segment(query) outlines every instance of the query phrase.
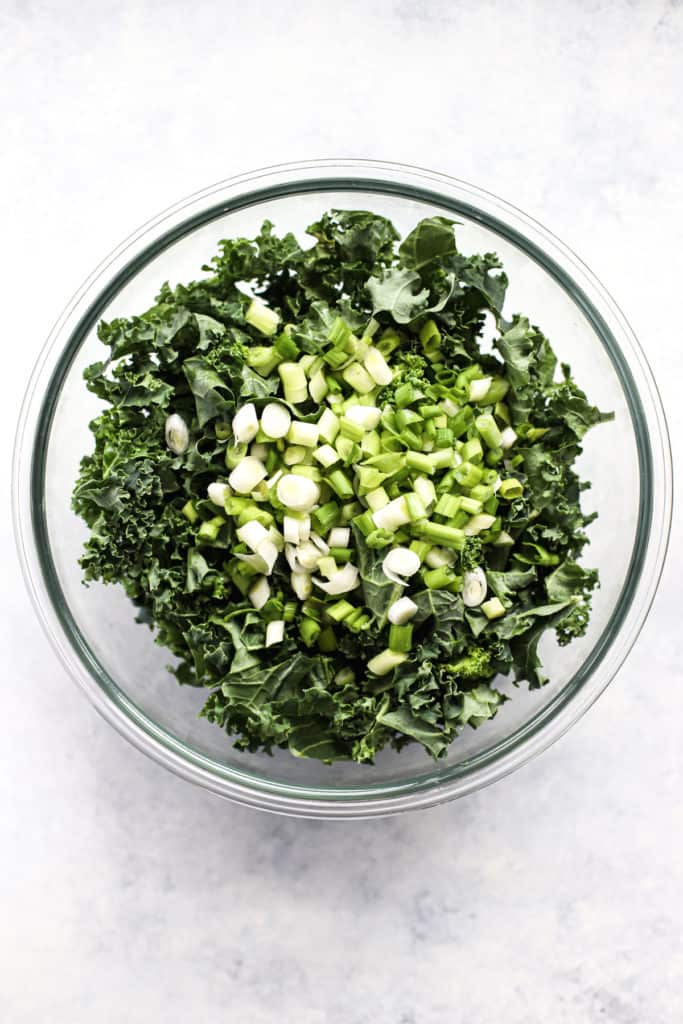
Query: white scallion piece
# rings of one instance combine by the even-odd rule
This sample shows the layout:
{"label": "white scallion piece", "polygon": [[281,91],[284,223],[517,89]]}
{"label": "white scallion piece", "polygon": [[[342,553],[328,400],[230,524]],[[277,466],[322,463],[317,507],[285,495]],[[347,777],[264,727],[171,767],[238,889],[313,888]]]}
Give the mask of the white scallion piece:
{"label": "white scallion piece", "polygon": [[385,529],[391,532],[396,532],[403,525],[407,524],[411,521],[404,497],[400,496],[394,499],[384,506],[373,513],[372,517],[374,525],[379,529]]}
{"label": "white scallion piece", "polygon": [[299,514],[299,521],[300,525],[299,534],[299,542],[307,541],[309,539],[311,532],[311,520],[309,515],[305,514]]}
{"label": "white scallion piece", "polygon": [[290,582],[292,589],[299,600],[304,601],[308,599],[312,594],[313,588],[311,577],[308,573],[302,572],[297,573],[292,572],[290,578]]}
{"label": "white scallion piece", "polygon": [[390,623],[396,625],[403,625],[412,619],[418,610],[418,606],[407,596],[403,596],[393,603],[389,608],[387,616]]}
{"label": "white scallion piece", "polygon": [[316,577],[313,578],[313,582],[321,589],[329,595],[334,596],[349,592],[358,586],[359,578],[359,572],[357,568],[350,563],[346,563],[329,581],[324,581]]}
{"label": "white scallion piece", "polygon": [[318,421],[318,430],[320,438],[325,442],[332,444],[340,431],[340,421],[336,414],[330,409],[325,409]]}
{"label": "white scallion piece", "polygon": [[265,574],[268,568],[267,564],[263,557],[259,554],[254,552],[246,554],[238,553],[235,556],[237,560],[241,561],[258,573]]}
{"label": "white scallion piece", "polygon": [[329,547],[337,547],[344,548],[348,546],[351,532],[349,527],[335,527],[330,532],[327,539]]}
{"label": "white scallion piece", "polygon": [[446,415],[450,417],[456,416],[459,410],[459,406],[449,398],[444,398],[441,402],[441,407]]}
{"label": "white scallion piece", "polygon": [[406,579],[418,572],[421,562],[416,552],[404,547],[397,547],[389,550],[382,563],[382,570],[385,576],[400,585],[405,585]]}
{"label": "white scallion piece", "polygon": [[268,647],[283,642],[284,638],[285,625],[284,620],[272,620],[266,625],[265,646]]}
{"label": "white scallion piece", "polygon": [[325,444],[313,451],[313,457],[325,468],[329,468],[339,461],[340,461],[340,455],[330,444]]}
{"label": "white scallion piece", "polygon": [[388,674],[405,661],[408,657],[407,653],[396,652],[389,649],[385,649],[370,660],[367,665],[369,671],[376,675],[380,676]]}
{"label": "white scallion piece", "polygon": [[240,541],[246,544],[253,551],[257,552],[261,543],[269,538],[269,534],[267,529],[262,524],[255,520],[251,520],[236,530],[236,534]]}
{"label": "white scallion piece", "polygon": [[491,528],[495,521],[495,516],[483,513],[472,516],[463,529],[466,536],[472,536]]}
{"label": "white scallion piece", "polygon": [[370,347],[364,357],[364,364],[365,368],[377,385],[384,386],[390,384],[393,378],[393,374],[382,353],[376,348]]}
{"label": "white scallion piece", "polygon": [[433,483],[427,476],[421,475],[416,477],[413,484],[413,488],[415,492],[421,499],[427,510],[429,510],[429,506],[436,502],[436,491]]}
{"label": "white scallion piece", "polygon": [[261,333],[267,336],[273,336],[277,331],[280,319],[279,315],[269,307],[259,298],[254,297],[245,314],[245,320],[254,327]]}
{"label": "white scallion piece", "polygon": [[305,448],[301,446],[288,446],[283,453],[283,460],[286,466],[293,466],[304,462],[308,453]]}
{"label": "white scallion piece", "polygon": [[258,443],[254,442],[250,447],[249,454],[263,462],[267,459],[270,449],[268,445],[260,442]]}
{"label": "white scallion piece", "polygon": [[284,549],[285,539],[275,526],[271,525],[268,529],[268,536],[270,540],[275,546],[279,553]]}
{"label": "white scallion piece", "polygon": [[321,552],[311,539],[300,543],[296,549],[296,560],[303,570],[310,571],[316,568]]}
{"label": "white scallion piece", "polygon": [[510,546],[514,544],[514,540],[508,532],[503,530],[500,533],[494,542],[494,546]]}
{"label": "white scallion piece", "polygon": [[297,553],[297,548],[287,543],[285,544],[284,553],[292,574],[302,574],[307,571],[299,564]]}
{"label": "white scallion piece", "polygon": [[258,577],[249,590],[248,595],[249,599],[256,610],[261,610],[270,597],[271,589],[268,581],[265,576]]}
{"label": "white scallion piece", "polygon": [[281,379],[285,398],[287,402],[294,405],[304,403],[308,398],[308,384],[304,369],[299,363],[289,362],[283,362],[278,365],[278,373]]}
{"label": "white scallion piece", "polygon": [[318,370],[311,378],[309,382],[309,392],[311,397],[316,403],[320,404],[328,392],[328,387],[325,376],[322,370]]}
{"label": "white scallion piece", "polygon": [[266,566],[266,575],[271,575],[279,553],[276,545],[268,538],[260,543],[256,554],[263,559]]}
{"label": "white scallion piece", "polygon": [[329,549],[330,545],[321,537],[315,532],[310,532],[310,540],[318,549],[323,555],[327,555],[329,553]]}
{"label": "white scallion piece", "polygon": [[265,487],[267,491],[275,487],[278,481],[282,476],[284,471],[282,469],[278,469],[270,478],[265,481]]}
{"label": "white scallion piece", "polygon": [[284,406],[278,403],[269,403],[263,408],[261,416],[261,427],[263,431],[269,438],[278,439],[285,437],[290,427],[291,421],[291,416],[289,410]]}
{"label": "white scallion piece", "polygon": [[276,491],[278,499],[286,509],[303,512],[309,512],[319,500],[320,490],[317,484],[309,478],[292,474],[286,474],[278,481]]}
{"label": "white scallion piece", "polygon": [[225,508],[225,499],[231,495],[231,489],[226,483],[214,482],[208,485],[207,492],[208,499],[214,504],[221,508]]}
{"label": "white scallion piece", "polygon": [[506,450],[512,447],[518,439],[518,436],[512,427],[508,426],[501,433],[501,438],[500,445],[502,449]]}
{"label": "white scallion piece", "polygon": [[381,418],[381,410],[373,406],[351,405],[346,410],[344,414],[347,419],[367,430],[374,430],[378,425]]}
{"label": "white scallion piece", "polygon": [[473,402],[480,401],[484,399],[490,388],[492,381],[490,376],[470,381],[468,393],[469,400]]}
{"label": "white scallion piece", "polygon": [[283,529],[284,539],[286,543],[296,546],[302,538],[300,536],[300,531],[301,521],[291,516],[285,515],[283,519]]}
{"label": "white scallion piece", "polygon": [[262,462],[252,456],[245,456],[232,471],[228,478],[229,486],[239,494],[250,494],[266,476],[267,472]]}
{"label": "white scallion piece", "polygon": [[485,572],[480,566],[476,568],[468,571],[464,574],[462,596],[465,607],[478,607],[484,601],[487,591],[487,582]]}
{"label": "white scallion piece", "polygon": [[318,443],[319,429],[317,424],[293,420],[287,434],[287,439],[292,445],[314,448]]}
{"label": "white scallion piece", "polygon": [[168,447],[174,454],[179,455],[184,453],[189,446],[189,442],[190,438],[188,426],[180,415],[176,414],[172,414],[165,420],[165,439]]}
{"label": "white scallion piece", "polygon": [[455,551],[435,546],[430,549],[425,558],[426,565],[430,568],[439,568],[445,566],[450,566],[454,564],[456,558]]}
{"label": "white scallion piece", "polygon": [[232,430],[236,443],[241,444],[248,444],[254,439],[258,431],[259,425],[255,407],[253,403],[248,403],[240,408],[236,413],[232,421]]}

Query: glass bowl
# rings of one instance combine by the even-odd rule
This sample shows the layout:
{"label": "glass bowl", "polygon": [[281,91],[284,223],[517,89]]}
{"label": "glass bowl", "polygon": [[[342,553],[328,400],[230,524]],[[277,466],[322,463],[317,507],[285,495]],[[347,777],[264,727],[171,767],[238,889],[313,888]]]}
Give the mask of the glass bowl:
{"label": "glass bowl", "polygon": [[[334,818],[368,817],[422,807],[461,796],[502,777],[551,744],[583,714],[613,678],[643,625],[662,569],[670,525],[672,480],[666,425],[655,385],[642,353],[619,308],[579,259],[540,225],[510,205],[473,186],[433,172],[386,163],[348,160],[286,164],[226,180],[190,197],[144,225],[99,266],[70,303],[50,335],[30,381],[17,436],[14,479],[15,525],[25,576],[41,622],[63,663],[102,715],[132,743],[181,776],[216,793],[252,806],[290,814]],[[129,315],[147,308],[161,282],[194,279],[222,237],[254,234],[266,216],[279,228],[300,234],[328,207],[367,208],[388,216],[403,234],[422,217],[439,214],[461,221],[457,240],[462,251],[498,251],[511,278],[505,313],[524,312],[548,334],[560,359],[568,361],[593,402],[616,413],[615,421],[590,431],[578,469],[592,484],[584,505],[601,513],[591,528],[586,561],[601,570],[601,580],[587,637],[562,649],[547,635],[539,652],[552,683],[536,692],[520,687],[492,721],[457,738],[445,759],[437,764],[417,746],[382,754],[374,766],[340,763],[328,766],[279,751],[273,756],[240,753],[220,728],[196,717],[206,693],[190,687],[179,687],[166,668],[171,655],[154,644],[151,631],[134,623],[134,610],[121,588],[82,584],[78,560],[87,529],[70,509],[70,496],[81,456],[92,448],[88,425],[100,406],[81,380],[84,367],[102,356],[94,328],[100,319]]]}

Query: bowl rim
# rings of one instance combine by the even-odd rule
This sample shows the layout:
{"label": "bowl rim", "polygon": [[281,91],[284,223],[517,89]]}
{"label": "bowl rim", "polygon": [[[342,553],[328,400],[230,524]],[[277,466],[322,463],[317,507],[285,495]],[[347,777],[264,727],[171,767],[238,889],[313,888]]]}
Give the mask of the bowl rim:
{"label": "bowl rim", "polygon": [[[190,782],[247,805],[291,815],[334,818],[372,817],[433,805],[466,794],[500,779],[551,745],[584,714],[616,674],[640,632],[656,591],[666,555],[672,514],[672,468],[668,433],[662,404],[646,358],[620,308],[584,263],[547,229],[509,203],[469,183],[433,171],[381,160],[328,159],[281,164],[234,176],[186,197],[142,225],[99,264],[66,306],[43,347],[30,378],[17,429],[13,470],[13,511],[15,535],[24,577],[41,625],[65,667],[106,720],[139,749]],[[640,490],[637,529],[628,576],[609,620],[585,661],[557,695],[514,733],[457,766],[435,768],[413,780],[329,789],[279,782],[223,764],[188,747],[149,718],[119,688],[98,661],[69,612],[50,553],[44,510],[43,488],[47,440],[63,380],[80,345],[109,301],[146,263],[183,236],[229,212],[269,199],[309,192],[321,193],[344,190],[391,194],[437,205],[482,223],[524,251],[559,283],[592,325],[615,368],[629,406],[638,448]]]}

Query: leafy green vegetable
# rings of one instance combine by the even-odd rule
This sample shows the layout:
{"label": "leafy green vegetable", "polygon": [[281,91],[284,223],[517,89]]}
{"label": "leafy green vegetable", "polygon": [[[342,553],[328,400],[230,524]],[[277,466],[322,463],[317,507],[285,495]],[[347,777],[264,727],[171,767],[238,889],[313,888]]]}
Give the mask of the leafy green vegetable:
{"label": "leafy green vegetable", "polygon": [[[161,645],[178,656],[177,681],[208,689],[203,714],[249,751],[288,748],[295,757],[372,762],[383,747],[417,742],[438,759],[465,726],[478,727],[496,714],[506,698],[494,687],[497,675],[544,685],[537,643],[551,629],[561,645],[585,633],[598,573],[578,563],[592,517],[581,511],[582,483],[573,468],[588,428],[612,418],[592,406],[563,364],[560,379],[550,341],[524,316],[502,317],[507,280],[496,254],[463,255],[456,246],[455,222],[437,216],[422,220],[401,243],[391,222],[369,211],[330,210],[307,230],[315,243],[304,248],[292,234],[278,235],[267,220],[255,239],[225,239],[197,282],[162,286],[154,306],[142,314],[98,325],[108,356],[85,370],[86,385],[104,404],[93,424],[94,450],[83,458],[72,505],[91,530],[81,561],[85,579],[122,585]],[[329,550],[291,546],[316,563],[316,590],[298,593],[290,564],[280,550],[304,514],[289,507],[276,486],[284,472],[294,479],[295,495],[318,488],[307,526]],[[298,442],[264,433],[263,409],[272,400],[288,411]],[[228,480],[248,454],[259,475],[253,487],[235,493]],[[413,566],[404,578],[386,575],[385,556],[412,547]],[[498,325],[494,354],[482,352],[479,337],[487,311]],[[351,573],[349,589],[327,594],[322,571]],[[239,441],[235,417],[250,405],[255,424],[246,441]],[[465,580],[481,572],[486,583],[478,604],[466,597]],[[263,532],[276,547],[271,569],[252,545]],[[325,445],[306,446],[321,424],[327,409]],[[402,595],[410,597],[408,618],[396,619]],[[168,424],[184,428],[167,443]],[[283,379],[294,380],[291,395],[283,392]],[[245,285],[257,296],[257,316]],[[350,530],[332,541],[330,529]]]}

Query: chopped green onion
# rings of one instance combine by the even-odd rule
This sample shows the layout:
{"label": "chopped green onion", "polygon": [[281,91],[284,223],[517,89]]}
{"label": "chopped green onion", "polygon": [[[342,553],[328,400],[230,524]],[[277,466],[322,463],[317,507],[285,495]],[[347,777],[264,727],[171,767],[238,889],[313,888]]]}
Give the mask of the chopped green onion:
{"label": "chopped green onion", "polygon": [[317,424],[293,420],[287,434],[287,440],[293,444],[298,446],[314,448],[318,443],[318,428]]}
{"label": "chopped green onion", "polygon": [[282,382],[285,398],[289,403],[294,405],[303,403],[308,399],[308,384],[304,370],[299,363],[289,362],[283,362],[278,367],[278,372]]}
{"label": "chopped green onion", "polygon": [[341,459],[338,452],[329,444],[326,444],[314,450],[313,456],[324,468],[329,468]]}
{"label": "chopped green onion", "polygon": [[254,346],[247,349],[245,360],[250,367],[258,372],[262,377],[268,377],[279,363],[281,359],[280,355],[273,346]]}
{"label": "chopped green onion", "polygon": [[293,466],[304,462],[307,456],[307,451],[305,447],[301,446],[288,446],[283,453],[283,460],[286,466]]}
{"label": "chopped green onion", "polygon": [[488,448],[493,449],[500,448],[501,444],[502,436],[493,416],[490,414],[482,414],[475,419],[475,426],[479,434],[485,442]]}
{"label": "chopped green onion", "polygon": [[365,538],[366,547],[373,549],[381,549],[394,543],[396,534],[385,529],[373,529]]}
{"label": "chopped green onion", "polygon": [[196,523],[198,517],[198,513],[192,500],[188,500],[182,508],[181,511],[187,520],[192,524]]}
{"label": "chopped green onion", "polygon": [[400,625],[391,624],[389,632],[389,649],[398,652],[406,652],[410,651],[412,644],[412,625],[408,624]]}
{"label": "chopped green onion", "polygon": [[369,510],[353,518],[353,522],[364,536],[367,538],[376,528],[373,518],[373,513]]}
{"label": "chopped green onion", "polygon": [[461,500],[459,497],[447,494],[443,494],[439,499],[434,510],[435,513],[448,519],[453,517],[458,511],[461,505]]}
{"label": "chopped green onion", "polygon": [[433,482],[428,477],[422,476],[417,476],[413,482],[413,488],[416,494],[418,494],[426,508],[427,508],[436,501],[436,490]]}
{"label": "chopped green onion", "polygon": [[369,347],[364,359],[364,365],[366,370],[376,385],[382,386],[386,386],[392,382],[393,374],[384,357],[382,352],[379,348]]}
{"label": "chopped green onion", "polygon": [[318,422],[318,430],[320,438],[326,443],[333,444],[340,428],[340,423],[338,418],[330,408],[324,410]]}
{"label": "chopped green onion", "polygon": [[418,399],[418,393],[411,383],[405,383],[396,388],[395,395],[395,403],[397,408],[401,409],[411,404]]}
{"label": "chopped green onion", "polygon": [[476,515],[482,511],[482,501],[466,496],[462,496],[460,499],[460,506],[462,510],[470,515]]}
{"label": "chopped green onion", "polygon": [[329,551],[330,556],[339,564],[344,564],[352,559],[353,555],[353,549],[347,547],[330,546]]}
{"label": "chopped green onion", "polygon": [[299,348],[295,341],[291,338],[289,334],[283,332],[275,341],[275,349],[282,358],[286,360],[292,360],[296,359],[300,352]]}
{"label": "chopped green onion", "polygon": [[349,439],[355,442],[360,442],[363,438],[365,431],[362,425],[355,422],[344,415],[340,421],[340,432],[342,437]]}
{"label": "chopped green onion", "polygon": [[488,620],[493,620],[501,617],[505,615],[506,609],[498,597],[494,597],[481,604],[481,609]]}
{"label": "chopped green onion", "polygon": [[468,489],[479,483],[482,477],[483,472],[481,468],[465,460],[463,463],[455,468],[453,472],[458,485],[464,488]]}
{"label": "chopped green onion", "polygon": [[464,533],[468,536],[475,535],[491,528],[495,522],[495,516],[487,514],[475,514],[464,528]]}
{"label": "chopped green onion", "polygon": [[226,447],[224,459],[227,468],[234,469],[242,460],[246,456],[248,449],[247,444],[233,444]]}
{"label": "chopped green onion", "polygon": [[324,555],[317,559],[317,568],[320,573],[328,579],[331,579],[337,572],[337,566],[334,558],[329,555]]}
{"label": "chopped green onion", "polygon": [[[393,603],[389,608],[387,615],[389,622],[395,626],[403,626],[416,614],[418,607],[409,597],[403,596]],[[393,646],[390,639],[390,647],[394,647]]]}
{"label": "chopped green onion", "polygon": [[472,438],[463,444],[459,454],[464,462],[478,462],[482,460],[483,456],[483,449],[479,438]]}
{"label": "chopped green onion", "polygon": [[315,641],[318,636],[321,632],[321,627],[319,623],[312,618],[306,617],[299,622],[299,629],[301,638],[306,645],[310,647]]}
{"label": "chopped green onion", "polygon": [[206,519],[199,528],[197,536],[200,541],[205,541],[210,544],[213,544],[219,534],[221,527],[225,525],[225,521],[221,515],[217,515],[210,519]]}
{"label": "chopped green onion", "polygon": [[449,428],[453,431],[454,437],[459,438],[467,431],[474,421],[474,413],[471,407],[466,405],[455,414],[452,415],[448,422]]}
{"label": "chopped green onion", "polygon": [[270,598],[270,586],[266,577],[261,575],[256,580],[249,589],[248,595],[249,599],[256,610],[260,610]]}
{"label": "chopped green onion", "polygon": [[310,379],[309,384],[309,392],[312,399],[319,404],[328,392],[328,387],[325,375],[322,370],[318,370]]}
{"label": "chopped green onion", "polygon": [[321,470],[316,466],[304,464],[295,464],[291,469],[292,474],[296,476],[303,476],[318,483],[322,482],[323,478]]}
{"label": "chopped green onion", "polygon": [[428,521],[415,525],[418,536],[455,549],[460,550],[464,547],[465,539],[465,534],[462,530],[443,524],[439,524]]}
{"label": "chopped green onion", "polygon": [[427,541],[413,540],[409,546],[411,551],[412,551],[417,555],[421,562],[424,562],[432,548],[431,542]]}
{"label": "chopped green onion", "polygon": [[[406,452],[405,461],[407,466],[423,474],[425,473],[430,474],[435,472],[437,467],[432,460],[432,456],[413,451]],[[450,460],[450,451],[448,454]]]}
{"label": "chopped green onion", "polygon": [[367,371],[360,363],[353,362],[342,371],[342,378],[357,392],[361,394],[365,394],[372,391],[376,385],[373,379]]}
{"label": "chopped green onion", "polygon": [[498,492],[501,498],[508,500],[513,500],[521,497],[524,491],[524,486],[522,482],[513,478],[502,480]]}
{"label": "chopped green onion", "polygon": [[375,526],[380,529],[385,529],[394,532],[402,525],[411,521],[404,497],[400,496],[391,501],[385,506],[372,513],[372,520]]}
{"label": "chopped green onion", "polygon": [[375,511],[385,506],[389,503],[389,498],[384,488],[380,486],[368,492],[365,496],[365,500],[369,508],[373,511]]}
{"label": "chopped green onion", "polygon": [[317,502],[320,494],[317,483],[307,478],[291,474],[286,474],[278,480],[276,491],[278,499],[284,507],[296,511],[309,512]]}
{"label": "chopped green onion", "polygon": [[455,575],[448,566],[441,566],[436,568],[425,571],[422,577],[427,588],[430,589],[447,589],[457,580]]}
{"label": "chopped green onion", "polygon": [[338,469],[328,475],[325,482],[331,487],[334,492],[339,498],[346,499],[354,497],[354,491],[353,486],[350,480],[342,470]]}
{"label": "chopped green onion", "polygon": [[228,480],[230,487],[239,494],[246,494],[252,492],[255,488],[267,475],[266,469],[261,461],[251,456],[244,456],[230,473]]}
{"label": "chopped green onion", "polygon": [[507,450],[512,447],[517,440],[517,434],[511,426],[507,426],[501,433],[500,447],[505,450]]}
{"label": "chopped green onion", "polygon": [[253,326],[261,333],[267,336],[271,336],[276,333],[280,319],[279,315],[275,311],[271,309],[259,298],[254,298],[250,304],[245,314],[245,318],[246,322]]}
{"label": "chopped green onion", "polygon": [[380,676],[388,674],[405,661],[408,656],[406,653],[393,651],[386,649],[368,661],[367,667],[370,672],[375,675]]}
{"label": "chopped green onion", "polygon": [[273,620],[268,623],[266,627],[265,646],[268,647],[283,642],[284,638],[284,630],[285,624],[284,620]]}
{"label": "chopped green onion", "polygon": [[453,431],[449,428],[436,428],[434,439],[434,444],[437,449],[447,448],[451,449],[453,445],[454,439]]}
{"label": "chopped green onion", "polygon": [[363,511],[360,503],[356,501],[352,501],[343,505],[341,509],[341,522],[348,522]]}

